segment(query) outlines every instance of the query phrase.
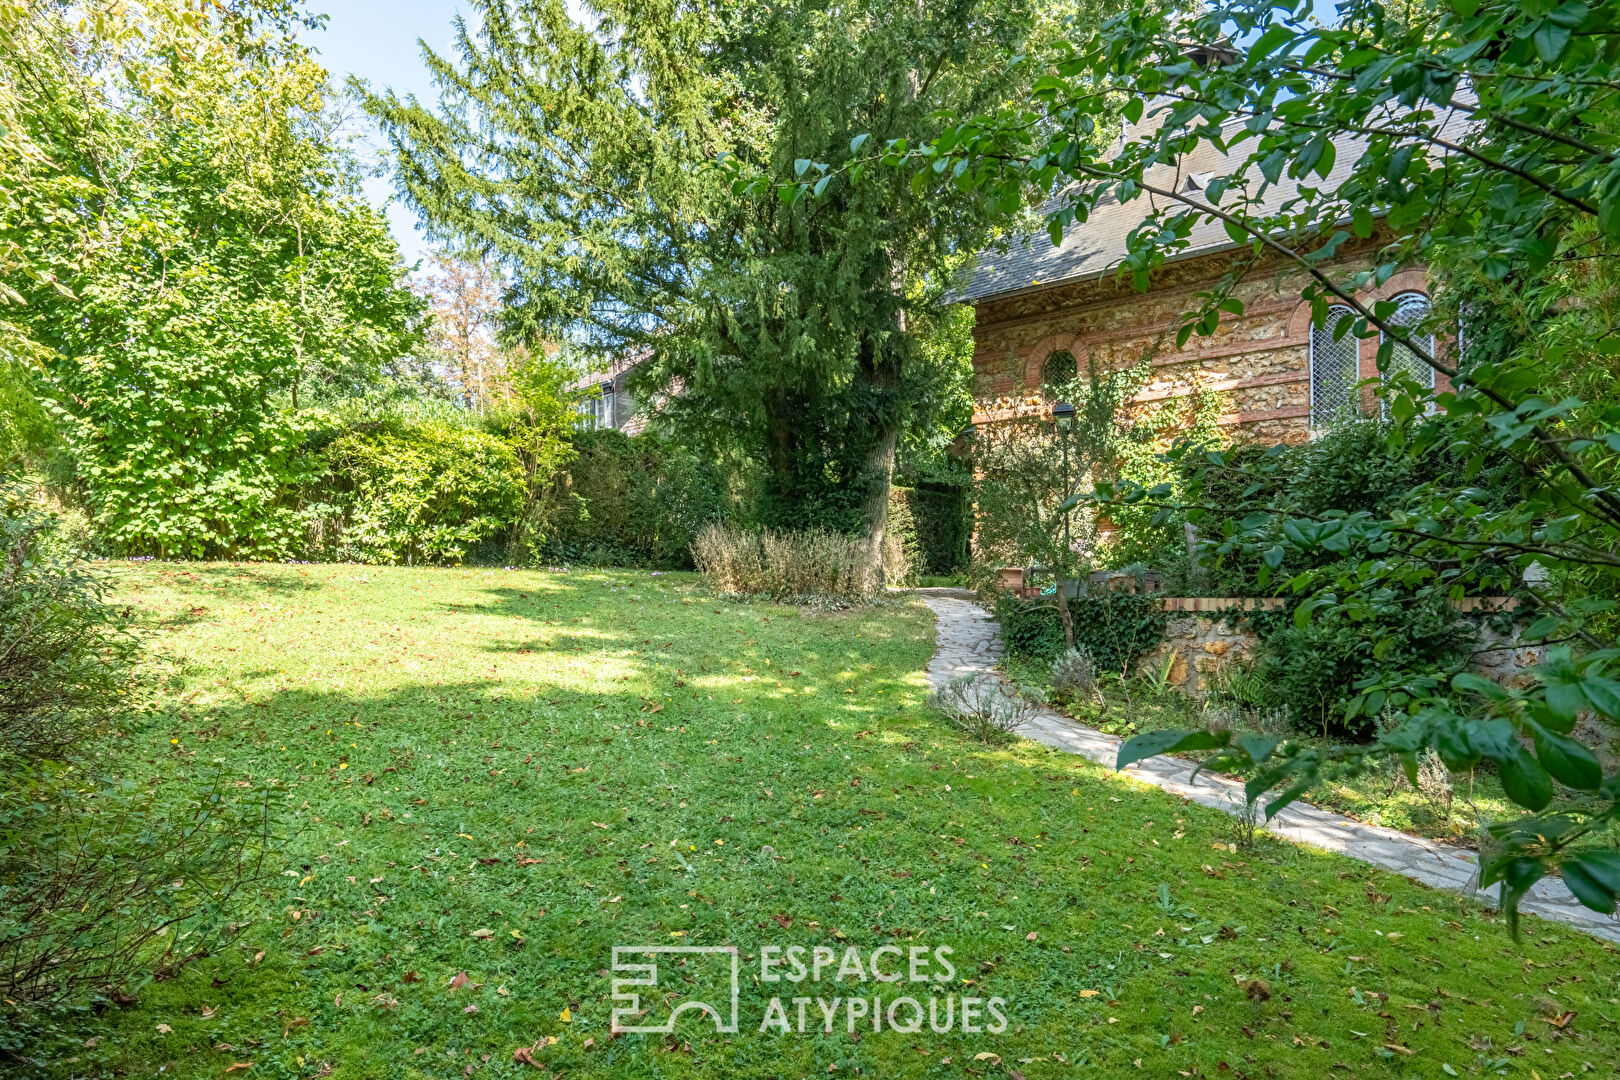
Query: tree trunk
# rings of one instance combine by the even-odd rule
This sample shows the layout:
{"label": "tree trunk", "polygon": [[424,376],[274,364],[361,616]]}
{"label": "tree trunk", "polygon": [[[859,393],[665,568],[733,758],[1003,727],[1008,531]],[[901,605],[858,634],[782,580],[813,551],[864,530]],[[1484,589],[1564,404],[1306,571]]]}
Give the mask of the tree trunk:
{"label": "tree trunk", "polygon": [[[858,571],[875,589],[886,585],[883,558],[889,503],[899,430],[899,417],[891,402],[885,402],[889,407],[878,409],[879,420],[863,471],[867,492],[863,506]],[[894,396],[900,388],[900,359],[894,355],[878,356],[876,345],[869,340],[863,344],[860,370],[875,395],[881,399]],[[903,333],[905,317],[900,313],[897,320]]]}
{"label": "tree trunk", "polygon": [[1058,615],[1064,632],[1067,649],[1075,649],[1076,641],[1072,613],[1069,608],[1065,585],[1065,581],[1059,576],[1055,595]]}

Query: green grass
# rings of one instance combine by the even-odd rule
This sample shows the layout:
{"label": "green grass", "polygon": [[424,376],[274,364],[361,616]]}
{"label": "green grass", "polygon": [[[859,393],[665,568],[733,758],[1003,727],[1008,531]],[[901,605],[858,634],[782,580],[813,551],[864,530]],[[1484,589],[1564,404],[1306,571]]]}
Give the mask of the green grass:
{"label": "green grass", "polygon": [[[1382,758],[1361,774],[1325,779],[1306,796],[1310,803],[1366,822],[1476,850],[1480,848],[1486,824],[1522,817],[1523,811],[1509,800],[1491,763],[1485,761],[1469,773],[1450,776],[1450,797],[1438,786],[1413,787],[1396,761]],[[1156,693],[1146,686],[1147,679],[1137,679],[1130,697],[1122,693],[1117,679],[1104,686],[1105,708],[1094,702],[1057,707],[1088,725],[1125,738],[1145,731],[1205,726],[1207,719],[1201,703],[1174,689]],[[1048,663],[1010,656],[1003,662],[1007,676],[1015,683],[1039,694],[1048,691]],[[1553,809],[1579,816],[1602,811],[1607,804],[1595,795],[1559,787]],[[1288,735],[1306,745],[1329,745],[1330,741],[1292,733],[1279,716],[1267,733]],[[1581,842],[1583,846],[1611,848],[1620,840],[1620,835],[1610,831]]]}
{"label": "green grass", "polygon": [[[1519,946],[1472,904],[1354,863],[1264,839],[1238,852],[1231,820],[1032,743],[993,750],[962,742],[922,707],[933,619],[916,600],[830,615],[772,605],[716,603],[683,575],[155,564],[127,571],[118,596],[140,610],[154,663],[178,673],[130,737],[129,772],[145,781],[197,776],[217,758],[245,780],[281,779],[292,837],[245,911],[240,939],[140,992],[140,1004],[63,1017],[64,1037],[38,1040],[40,1070],[60,1076],[218,1077],[239,1061],[245,1077],[710,1077],[1199,1076],[1270,1077],[1508,1075],[1613,1075],[1620,1066],[1620,956],[1611,946],[1530,918]],[[790,1003],[793,984],[756,985],[745,962],[738,1035],[683,1019],[676,1038],[609,1034],[614,944],[735,944],[750,962],[764,945],[953,947],[957,982],[936,992],[1005,997],[1010,1026],[1001,1035],[876,1032],[758,1033],[770,992]],[[887,988],[829,979],[798,994],[867,998]],[[669,964],[662,985],[693,991],[714,973]],[[547,1072],[512,1063],[515,1048],[536,1045]],[[1544,1019],[1577,1012],[1562,1030]]]}

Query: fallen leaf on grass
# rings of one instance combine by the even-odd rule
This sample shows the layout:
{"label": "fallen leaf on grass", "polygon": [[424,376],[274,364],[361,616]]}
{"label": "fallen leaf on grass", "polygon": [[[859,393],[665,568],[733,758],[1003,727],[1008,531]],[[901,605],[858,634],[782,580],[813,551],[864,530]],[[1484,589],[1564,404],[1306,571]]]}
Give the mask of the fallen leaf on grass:
{"label": "fallen leaf on grass", "polygon": [[167,1034],[172,1033],[172,1028],[165,1023],[158,1023],[156,1026],[156,1030],[160,1033]]}
{"label": "fallen leaf on grass", "polygon": [[1001,1060],[1000,1056],[991,1052],[981,1052],[974,1055],[974,1061],[989,1061],[992,1065],[999,1064]]}
{"label": "fallen leaf on grass", "polygon": [[457,989],[467,984],[469,979],[464,971],[460,971],[450,980],[449,987],[452,990]]}
{"label": "fallen leaf on grass", "polygon": [[488,939],[493,937],[494,931],[487,928],[481,928],[471,932],[471,936],[481,939]]}
{"label": "fallen leaf on grass", "polygon": [[1086,989],[1079,991],[1079,996],[1082,998],[1086,998],[1099,996],[1100,991],[1093,989]]}
{"label": "fallen leaf on grass", "polygon": [[236,1062],[228,1066],[224,1071],[227,1074],[240,1070],[246,1070],[252,1068],[252,1063],[246,1062]]}
{"label": "fallen leaf on grass", "polygon": [[1576,1017],[1577,1012],[1573,1011],[1566,1011],[1553,1017],[1543,1018],[1544,1022],[1556,1028],[1563,1029]]}

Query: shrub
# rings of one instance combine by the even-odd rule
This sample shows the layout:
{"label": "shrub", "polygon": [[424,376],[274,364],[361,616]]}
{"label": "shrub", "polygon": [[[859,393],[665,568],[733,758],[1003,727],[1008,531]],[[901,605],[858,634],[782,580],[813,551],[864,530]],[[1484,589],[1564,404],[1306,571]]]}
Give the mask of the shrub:
{"label": "shrub", "polygon": [[[120,988],[144,968],[161,977],[206,952],[234,931],[228,901],[238,890],[261,877],[263,856],[272,842],[270,788],[243,792],[220,770],[205,785],[165,784],[153,789],[127,778],[97,775],[80,764],[70,770],[48,764],[8,770],[0,797],[0,996],[25,1004],[55,1000],[80,990]],[[0,1038],[0,1050],[18,1050]]]}
{"label": "shrub", "polygon": [[376,430],[355,432],[336,439],[326,450],[335,488],[332,497],[341,514],[319,539],[335,556],[366,563],[460,563],[472,549],[512,527],[524,505],[525,481],[517,456],[508,443],[481,431],[434,422],[409,426],[395,423]]}
{"label": "shrub", "polygon": [[1035,717],[1040,708],[1038,703],[1001,687],[995,679],[986,675],[964,675],[952,678],[943,690],[930,696],[929,703],[968,736],[982,742],[994,744],[1007,741],[1016,730]]}
{"label": "shrub", "polygon": [[123,631],[121,621],[102,601],[103,578],[90,572],[63,540],[56,519],[32,507],[27,491],[15,486],[0,488],[4,549],[0,572],[0,768],[56,757],[83,739],[115,711],[127,681],[134,643]]}
{"label": "shrub", "polygon": [[914,522],[917,572],[933,575],[950,575],[969,565],[971,558],[970,546],[973,520],[971,489],[964,485],[921,483],[910,489],[907,501]]}
{"label": "shrub", "polygon": [[858,539],[826,530],[782,531],[748,531],[735,526],[712,523],[700,529],[691,546],[695,564],[720,594],[735,596],[764,596],[788,602],[821,601],[851,603],[869,599],[881,588],[861,570]]}
{"label": "shrub", "polygon": [[1465,667],[1476,635],[1472,625],[1438,598],[1417,599],[1393,595],[1359,610],[1360,618],[1353,620],[1339,611],[1322,611],[1302,626],[1276,612],[1270,620],[1252,620],[1262,626],[1273,623],[1262,639],[1258,657],[1258,673],[1286,709],[1296,730],[1326,738],[1367,739],[1373,735],[1373,718],[1363,715],[1347,721],[1346,704],[1357,695],[1357,682],[1388,672],[1404,672],[1448,683],[1451,675]]}
{"label": "shrub", "polygon": [[[884,565],[886,581],[892,584],[911,583],[910,574],[913,568],[920,566],[922,561],[916,520],[913,510],[915,503],[915,490],[896,485],[891,487],[885,533],[885,552]],[[904,567],[898,575],[891,572],[891,563],[895,561],[904,562]]]}
{"label": "shrub", "polygon": [[1081,702],[1094,692],[1096,685],[1095,667],[1089,654],[1079,649],[1067,649],[1052,663],[1049,674],[1049,682],[1055,699],[1066,702]]}
{"label": "shrub", "polygon": [[[167,950],[172,968],[186,960],[172,955],[181,940],[195,954],[228,926],[223,902],[256,871],[267,831],[267,801],[243,796],[222,773],[200,791],[176,783],[150,788],[133,780],[105,777],[102,734],[113,721],[127,725],[133,642],[101,597],[101,582],[61,540],[54,517],[38,512],[19,488],[0,489],[0,531],[6,547],[0,569],[0,997],[25,1004],[55,999],[82,987],[120,985],[140,965]],[[19,1049],[14,1028],[0,1035],[0,1051]]]}
{"label": "shrub", "polygon": [[[1127,674],[1141,657],[1154,650],[1162,640],[1167,617],[1152,597],[1138,594],[1106,593],[1095,596],[1083,596],[1069,601],[1076,634],[1076,647],[1091,659],[1096,673]],[[1052,599],[1026,600],[1005,594],[996,604],[995,614],[1001,625],[1004,645],[1009,655],[1049,663],[1063,654],[1066,640]]]}
{"label": "shrub", "polygon": [[614,430],[575,433],[573,446],[576,456],[537,500],[524,526],[529,562],[637,566],[666,569],[690,569],[694,537],[704,524],[732,517],[735,501],[729,476],[717,462],[648,434],[631,437]]}

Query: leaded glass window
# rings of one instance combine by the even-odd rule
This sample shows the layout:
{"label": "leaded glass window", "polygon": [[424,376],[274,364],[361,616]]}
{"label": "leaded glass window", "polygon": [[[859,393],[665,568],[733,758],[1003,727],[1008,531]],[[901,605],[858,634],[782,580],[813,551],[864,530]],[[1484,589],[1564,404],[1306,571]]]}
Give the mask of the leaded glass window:
{"label": "leaded glass window", "polygon": [[[1434,369],[1404,345],[1395,344],[1383,375],[1386,382],[1397,373],[1408,376],[1427,389],[1434,388]],[[1415,326],[1427,319],[1431,308],[1428,298],[1420,293],[1413,292],[1398,295],[1394,298],[1398,305],[1396,312],[1388,321],[1393,326],[1402,329]],[[1432,334],[1412,333],[1412,340],[1434,356],[1435,344]],[[1387,401],[1384,410],[1387,416]]]}
{"label": "leaded glass window", "polygon": [[1312,327],[1310,347],[1311,421],[1312,427],[1324,427],[1355,416],[1357,412],[1356,389],[1359,378],[1359,340],[1351,330],[1354,317],[1350,307],[1333,306],[1328,311],[1323,325]]}

